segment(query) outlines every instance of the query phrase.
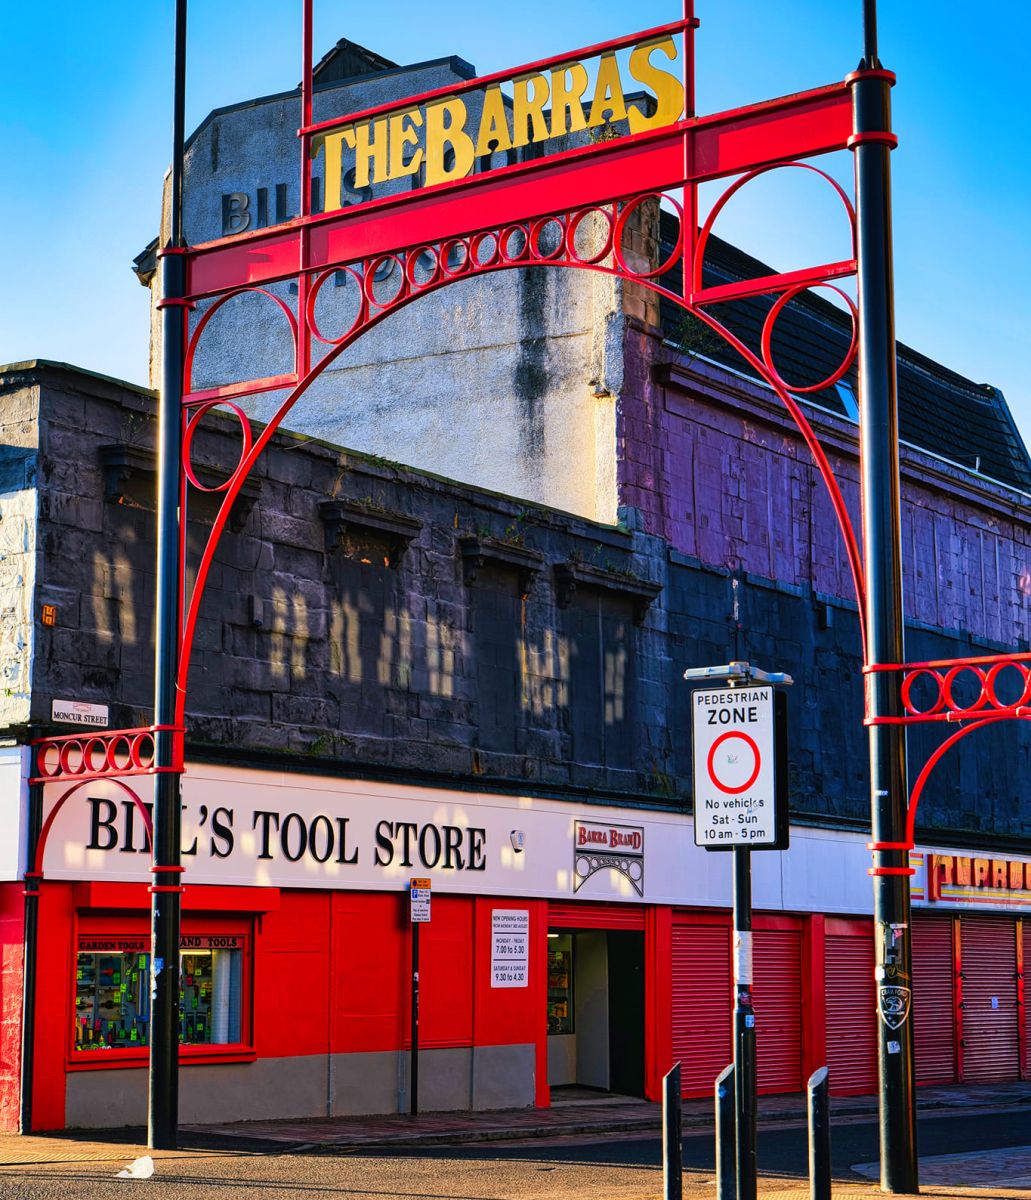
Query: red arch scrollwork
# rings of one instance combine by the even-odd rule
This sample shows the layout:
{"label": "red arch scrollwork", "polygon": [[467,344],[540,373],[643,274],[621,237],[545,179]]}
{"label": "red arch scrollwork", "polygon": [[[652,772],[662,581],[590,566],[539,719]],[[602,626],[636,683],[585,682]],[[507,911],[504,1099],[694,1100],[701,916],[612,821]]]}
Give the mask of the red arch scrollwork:
{"label": "red arch scrollwork", "polygon": [[[36,844],[32,871],[26,874],[41,880],[44,876],[43,862],[47,841],[55,820],[66,803],[73,795],[87,784],[87,779],[73,784],[63,792],[51,809],[44,822]],[[111,784],[121,789],[132,800],[142,817],[146,829],[148,848],[152,840],[153,830],[151,813],[137,793],[113,773],[108,773],[105,777]]]}

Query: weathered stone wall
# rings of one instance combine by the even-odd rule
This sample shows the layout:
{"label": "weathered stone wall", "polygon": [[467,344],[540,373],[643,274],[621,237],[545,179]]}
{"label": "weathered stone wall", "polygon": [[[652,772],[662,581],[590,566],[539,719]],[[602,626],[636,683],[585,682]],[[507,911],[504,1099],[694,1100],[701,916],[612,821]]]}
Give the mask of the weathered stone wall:
{"label": "weathered stone wall", "polygon": [[19,725],[29,718],[34,622],[41,614],[33,609],[36,569],[38,450],[38,386],[30,363],[23,369],[9,368],[0,382],[0,724]]}
{"label": "weathered stone wall", "polygon": [[[628,505],[622,527],[597,524],[289,435],[275,438],[219,547],[198,625],[188,695],[190,750],[281,768],[376,773],[431,782],[680,806],[690,800],[687,668],[742,658],[788,670],[797,681],[789,696],[794,809],[809,819],[861,826],[868,818],[857,614],[846,598],[761,569],[763,560],[706,563],[644,528],[655,516]],[[111,703],[113,724],[126,727],[150,722],[154,518],[149,396],[69,371],[47,370],[41,377],[41,462],[75,461],[74,474],[46,475],[41,500],[39,597],[59,605],[59,627],[40,632],[32,715],[45,722],[53,694]],[[940,838],[962,830],[1005,840],[1029,834],[1019,783],[1030,764],[1020,730],[1010,726],[971,739],[971,755],[944,763],[923,813]],[[947,658],[971,649],[965,635],[919,626],[910,631],[911,654]],[[196,460],[213,472],[235,460],[235,431],[215,423],[198,443]],[[193,498],[190,546],[195,555],[212,517],[211,500]],[[121,459],[107,451],[107,499],[100,447],[123,446]],[[662,585],[651,604],[642,580]],[[974,505],[957,487],[949,503]]]}

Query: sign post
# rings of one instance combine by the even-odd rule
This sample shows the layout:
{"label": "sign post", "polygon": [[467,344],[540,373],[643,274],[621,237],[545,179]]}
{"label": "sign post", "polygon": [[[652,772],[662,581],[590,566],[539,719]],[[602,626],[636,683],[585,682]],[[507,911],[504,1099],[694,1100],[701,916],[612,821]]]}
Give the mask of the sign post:
{"label": "sign post", "polygon": [[186,521],[182,469],[184,358],[187,325],[183,208],[187,0],[176,0],[172,165],[169,194],[169,237],[159,255],[161,267],[161,381],[159,396],[157,440],[158,461],[154,689],[154,762],[155,776],[152,843],[151,930],[151,1012],[148,1089],[148,1146],[157,1149],[177,1148],[179,1084],[179,946],[181,915],[182,742],[176,733],[179,697],[177,681],[180,665],[183,581],[180,552]]}
{"label": "sign post", "polygon": [[881,1187],[886,1192],[916,1193],[919,1186],[916,1122],[913,1024],[910,1013],[912,984],[911,905],[907,827],[908,786],[906,729],[900,720],[904,711],[898,673],[877,668],[905,662],[899,445],[894,309],[890,155],[896,140],[891,131],[890,91],[895,77],[883,69],[877,51],[876,0],[864,0],[864,56],[852,80],[856,198],[856,249],[859,314],[858,375],[860,394],[860,451],[864,557],[867,586],[865,601],[865,651],[873,864],[875,978],[878,1000],[878,1057]]}
{"label": "sign post", "polygon": [[786,722],[786,695],[772,684],[791,685],[790,675],[766,673],[740,661],[721,667],[685,671],[685,680],[703,679],[728,685],[703,687],[692,693],[695,843],[708,850],[733,850],[734,1073],[735,1085],[735,1167],[737,1200],[755,1200],[757,1194],[755,1017],[751,994],[753,982],[751,869],[751,849],[787,849],[788,840]]}
{"label": "sign post", "polygon": [[410,1115],[418,1115],[418,1059],[419,1021],[419,937],[421,924],[431,920],[431,880],[427,878],[411,878],[410,883],[410,918],[412,926],[411,1005],[410,1100]]}

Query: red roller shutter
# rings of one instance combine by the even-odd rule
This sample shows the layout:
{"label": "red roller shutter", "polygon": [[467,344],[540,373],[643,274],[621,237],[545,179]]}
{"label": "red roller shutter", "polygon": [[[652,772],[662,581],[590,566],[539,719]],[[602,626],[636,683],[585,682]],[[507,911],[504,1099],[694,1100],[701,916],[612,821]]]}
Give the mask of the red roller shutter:
{"label": "red roller shutter", "polygon": [[1031,972],[1031,917],[1024,917],[1021,922],[1022,930],[1022,955],[1021,964],[1020,998],[1023,1009],[1024,1025],[1024,1079],[1031,1079],[1031,989],[1028,985],[1028,977]]}
{"label": "red roller shutter", "polygon": [[553,929],[609,929],[644,930],[644,910],[642,906],[598,903],[571,903],[550,903],[548,909],[549,927]]}
{"label": "red roller shutter", "polygon": [[673,926],[672,956],[673,994],[672,1048],[674,1061],[680,1061],[682,1092],[685,1096],[712,1096],[715,1078],[732,1060],[731,1016],[732,1012],[730,929],[724,926],[683,924]]}
{"label": "red roller shutter", "polygon": [[756,1018],[757,1050],[757,1085],[759,1093],[786,1093],[802,1091],[801,964],[801,936],[798,930],[757,930],[754,935],[754,977],[753,1000]]}
{"label": "red roller shutter", "polygon": [[827,933],[825,965],[827,1062],[832,1094],[869,1094],[877,1090],[877,1039],[872,930],[867,927],[861,935]]}
{"label": "red roller shutter", "polygon": [[954,1083],[956,1079],[953,927],[951,918],[919,918],[914,920],[912,948],[913,978],[913,1014],[917,1085]]}
{"label": "red roller shutter", "polygon": [[962,990],[963,1082],[994,1082],[1019,1079],[1019,1048],[1016,965],[1016,922],[1011,918],[1000,916],[964,916],[960,918]]}

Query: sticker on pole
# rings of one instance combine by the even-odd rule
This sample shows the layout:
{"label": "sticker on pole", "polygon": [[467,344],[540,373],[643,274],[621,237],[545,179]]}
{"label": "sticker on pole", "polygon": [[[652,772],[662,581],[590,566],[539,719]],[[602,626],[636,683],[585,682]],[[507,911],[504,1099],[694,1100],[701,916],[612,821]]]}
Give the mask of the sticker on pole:
{"label": "sticker on pole", "polygon": [[707,849],[751,848],[756,849],[786,849],[787,842],[786,733],[786,697],[769,685],[699,689],[692,693],[692,721],[694,764],[695,843]]}
{"label": "sticker on pole", "polygon": [[911,991],[908,987],[896,985],[880,985],[878,989],[878,1011],[883,1022],[891,1030],[897,1030],[904,1024],[910,1014]]}

